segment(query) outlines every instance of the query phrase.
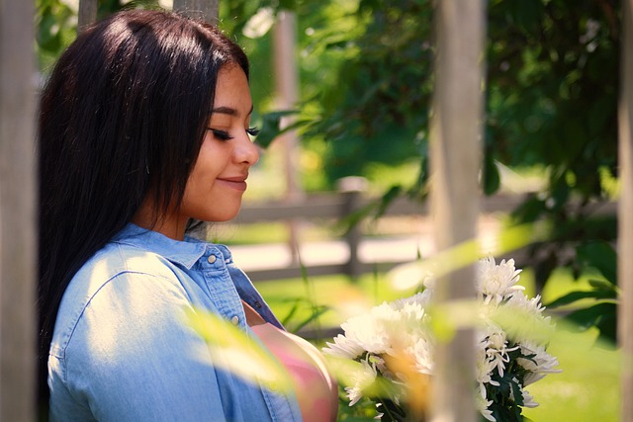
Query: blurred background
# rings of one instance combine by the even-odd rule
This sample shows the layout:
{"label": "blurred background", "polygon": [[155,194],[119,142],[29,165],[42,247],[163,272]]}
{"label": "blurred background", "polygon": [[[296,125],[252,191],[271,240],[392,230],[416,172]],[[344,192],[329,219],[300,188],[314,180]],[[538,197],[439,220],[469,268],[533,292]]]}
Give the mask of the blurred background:
{"label": "blurred background", "polygon": [[[427,258],[434,254],[433,222],[428,215],[428,128],[433,80],[433,2],[429,0],[219,0],[219,27],[242,46],[251,60],[251,87],[254,103],[253,124],[261,129],[262,159],[252,171],[241,215],[233,223],[212,225],[203,236],[232,246],[237,264],[246,270],[287,327],[318,343],[333,336],[341,322],[375,304],[412,294],[420,282],[397,270],[399,264]],[[485,98],[484,133],[480,182],[483,208],[479,229],[483,249],[490,247],[496,235],[513,226],[539,222],[539,239],[507,254],[524,270],[520,278],[530,295],[541,294],[548,309],[572,323],[578,353],[559,357],[563,373],[550,376],[529,390],[542,405],[525,413],[536,421],[618,421],[619,393],[615,346],[617,285],[616,275],[617,125],[621,22],[620,0],[490,0],[487,7],[486,76],[482,88]],[[36,0],[37,51],[42,82],[61,52],[76,37],[78,1]],[[99,4],[99,17],[124,8],[172,8],[172,1],[103,0]],[[340,420],[363,420],[363,408],[351,409],[342,404]]]}

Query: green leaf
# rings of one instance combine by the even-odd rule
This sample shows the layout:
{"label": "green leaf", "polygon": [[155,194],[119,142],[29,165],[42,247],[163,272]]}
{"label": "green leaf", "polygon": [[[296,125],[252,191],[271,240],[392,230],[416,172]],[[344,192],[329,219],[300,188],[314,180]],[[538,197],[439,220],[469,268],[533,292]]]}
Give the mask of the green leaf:
{"label": "green leaf", "polygon": [[595,268],[610,282],[614,285],[617,285],[617,254],[615,248],[608,243],[603,241],[596,241],[579,246],[576,250],[578,259],[583,265]]}
{"label": "green leaf", "polygon": [[618,295],[617,288],[612,283],[606,280],[590,279],[588,281],[589,285],[595,289],[595,290],[599,290],[608,292],[613,295],[613,298],[617,298],[617,293]]}
{"label": "green leaf", "polygon": [[546,307],[550,308],[554,308],[559,307],[570,304],[579,300],[586,299],[593,299],[597,300],[604,299],[613,299],[617,297],[617,295],[614,290],[609,291],[605,290],[593,290],[591,291],[575,291],[567,294],[561,297],[546,305]]}
{"label": "green leaf", "polygon": [[607,313],[602,315],[602,316],[596,325],[600,332],[600,338],[608,341],[615,347],[617,340],[617,314],[616,316],[617,309],[614,303],[613,305],[612,312]]}
{"label": "green leaf", "polygon": [[322,315],[332,309],[327,306],[314,306],[311,313],[307,318],[300,322],[294,327],[292,331],[296,333],[297,332],[307,325],[316,320]]}
{"label": "green leaf", "polygon": [[500,186],[501,180],[498,168],[491,154],[485,154],[483,168],[483,190],[486,195],[491,195],[498,191]]}
{"label": "green leaf", "polygon": [[393,201],[401,195],[402,191],[402,186],[398,185],[390,186],[390,189],[380,198],[380,202],[375,217],[376,218],[383,216],[386,211]]}
{"label": "green leaf", "polygon": [[587,330],[593,326],[597,326],[602,318],[609,319],[616,314],[616,305],[612,303],[602,303],[573,312],[565,318],[576,323],[581,331]]}
{"label": "green leaf", "polygon": [[262,114],[262,126],[255,142],[263,148],[267,148],[273,141],[276,138],[283,133],[297,127],[298,125],[307,123],[305,121],[297,122],[283,129],[281,127],[281,122],[282,118],[297,114],[299,110],[283,110]]}
{"label": "green leaf", "polygon": [[51,13],[47,13],[43,15],[37,31],[37,40],[40,46],[45,50],[53,52],[57,51],[61,46],[61,38],[59,30],[60,24],[57,19],[56,16]]}
{"label": "green leaf", "polygon": [[518,222],[523,223],[533,222],[539,218],[543,213],[546,209],[544,201],[534,196],[527,198],[513,213],[513,216]]}

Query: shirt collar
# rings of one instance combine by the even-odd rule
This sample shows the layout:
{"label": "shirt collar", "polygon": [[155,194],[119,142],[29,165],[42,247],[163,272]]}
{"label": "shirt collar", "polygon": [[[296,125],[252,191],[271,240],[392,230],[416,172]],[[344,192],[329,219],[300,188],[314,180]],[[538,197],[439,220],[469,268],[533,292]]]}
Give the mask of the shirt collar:
{"label": "shirt collar", "polygon": [[186,236],[184,241],[180,241],[172,239],[158,232],[140,227],[132,223],[128,223],[118,234],[113,237],[112,242],[134,246],[160,255],[172,262],[179,264],[189,269],[206,253],[206,243]]}

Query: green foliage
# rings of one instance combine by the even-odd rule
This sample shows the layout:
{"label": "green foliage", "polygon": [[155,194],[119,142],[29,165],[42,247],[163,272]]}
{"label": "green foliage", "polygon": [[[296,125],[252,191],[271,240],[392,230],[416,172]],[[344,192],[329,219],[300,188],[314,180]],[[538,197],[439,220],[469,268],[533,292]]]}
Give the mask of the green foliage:
{"label": "green foliage", "polygon": [[592,290],[572,291],[547,305],[551,308],[572,307],[572,311],[565,316],[568,320],[574,323],[578,330],[584,331],[594,327],[598,328],[601,339],[612,345],[616,344],[617,324],[617,314],[616,303],[619,293],[617,286],[616,269],[617,256],[614,247],[605,242],[592,242],[578,246],[577,255],[580,266],[577,270],[578,275],[587,274],[594,275],[588,280]]}
{"label": "green foliage", "polygon": [[36,12],[35,19],[37,52],[40,64],[40,69],[46,70],[51,66],[64,48],[74,39],[76,31],[76,13],[66,4],[58,0],[36,0]]}
{"label": "green foliage", "polygon": [[[617,162],[617,108],[619,45],[619,2],[582,0],[495,0],[488,3],[488,38],[486,44],[486,107],[482,191],[490,196],[502,186],[497,163],[512,167],[539,165],[547,169],[548,181],[545,190],[527,201],[513,215],[517,224],[546,220],[552,229],[546,241],[535,245],[529,250],[540,290],[557,266],[576,266],[576,256],[562,253],[589,240],[613,241],[616,234],[614,217],[596,217],[595,211],[614,194],[604,183],[605,177],[615,178]],[[428,111],[432,89],[432,2],[427,0],[406,1],[358,0],[356,9],[338,19],[355,20],[355,30],[338,33],[319,28],[311,38],[323,47],[310,49],[310,55],[320,54],[321,64],[331,57],[345,57],[328,69],[336,76],[335,83],[318,85],[322,89],[315,95],[305,97],[302,115],[314,119],[303,135],[305,140],[324,139],[328,144],[325,171],[332,182],[342,176],[365,175],[373,162],[395,165],[415,160],[419,162],[419,181],[412,187],[396,186],[402,191],[424,199],[427,187]],[[299,22],[303,17],[304,6],[298,6]],[[304,87],[314,84],[309,75]]]}
{"label": "green foliage", "polygon": [[405,1],[361,0],[353,16],[357,23],[358,31],[339,35],[340,39],[326,45],[328,50],[342,51],[348,58],[336,71],[337,83],[324,89],[318,99],[324,110],[306,136],[321,136],[330,143],[326,171],[332,180],[345,176],[362,174],[369,164],[373,162],[396,164],[421,156],[424,150],[422,146],[426,141],[428,109],[432,85],[429,77],[432,63],[431,56],[431,1]]}
{"label": "green foliage", "polygon": [[515,213],[516,220],[521,223],[544,219],[551,222],[552,231],[547,242],[536,245],[530,250],[537,273],[537,283],[542,286],[557,266],[577,266],[576,256],[566,256],[563,252],[590,240],[612,241],[616,235],[614,218],[597,218],[593,215],[600,203],[610,199],[602,180],[604,170],[613,177],[616,173],[617,155],[617,101],[619,46],[618,2],[605,2],[558,0],[534,2],[494,1],[489,5],[488,84],[486,153],[507,165],[514,166],[538,164],[546,166],[549,176],[547,189],[542,194],[527,201]]}
{"label": "green foliage", "polygon": [[[41,71],[46,75],[64,49],[75,39],[77,31],[77,10],[73,10],[67,3],[61,0],[36,0],[36,14],[35,18],[36,34],[36,47]],[[134,0],[130,1],[120,0],[98,0],[98,20],[118,10],[137,8],[158,8],[158,0]]]}
{"label": "green foliage", "polygon": [[[506,371],[502,374],[495,368],[492,379],[500,385],[494,388],[488,383],[486,387],[486,399],[493,401],[489,409],[492,413],[492,415],[497,421],[514,422],[523,422],[522,409],[524,401],[521,391],[521,387],[524,383],[524,378],[527,372],[517,362],[517,358],[532,359],[534,355],[525,355],[521,353],[521,349],[508,351],[509,365]],[[511,349],[518,346],[515,344],[508,347]]]}

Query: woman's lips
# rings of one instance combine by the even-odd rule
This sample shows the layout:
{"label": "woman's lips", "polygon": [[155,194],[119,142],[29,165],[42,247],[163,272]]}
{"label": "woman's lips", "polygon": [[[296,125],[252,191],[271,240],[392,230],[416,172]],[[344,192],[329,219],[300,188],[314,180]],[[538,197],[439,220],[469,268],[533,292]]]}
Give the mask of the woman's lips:
{"label": "woman's lips", "polygon": [[221,184],[230,188],[241,192],[245,191],[247,187],[246,180],[247,176],[241,176],[237,177],[228,177],[215,179]]}

